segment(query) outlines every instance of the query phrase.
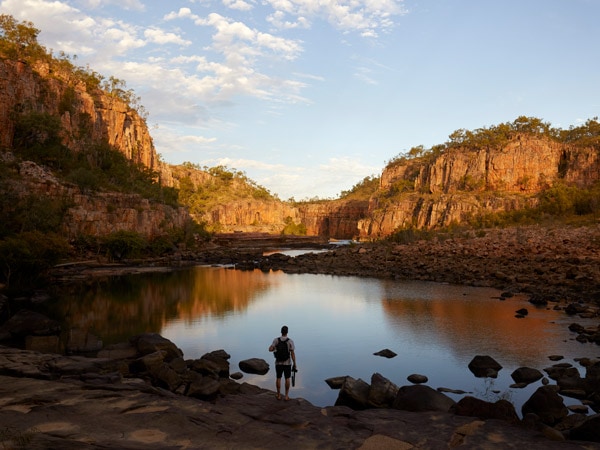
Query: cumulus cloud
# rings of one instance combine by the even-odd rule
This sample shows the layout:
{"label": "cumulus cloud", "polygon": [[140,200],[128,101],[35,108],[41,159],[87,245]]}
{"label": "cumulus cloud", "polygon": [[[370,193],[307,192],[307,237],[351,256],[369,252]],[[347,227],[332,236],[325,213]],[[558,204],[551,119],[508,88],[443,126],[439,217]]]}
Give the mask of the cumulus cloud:
{"label": "cumulus cloud", "polygon": [[174,44],[184,46],[188,46],[192,43],[190,40],[186,40],[177,35],[173,33],[167,32],[158,28],[151,27],[144,31],[144,35],[149,42],[160,44]]}
{"label": "cumulus cloud", "polygon": [[223,0],[223,4],[227,7],[231,9],[242,11],[248,11],[252,9],[253,5],[243,0]]}
{"label": "cumulus cloud", "polygon": [[298,41],[287,39],[257,30],[243,23],[213,12],[204,17],[195,14],[188,8],[182,8],[166,15],[164,20],[191,19],[196,26],[213,29],[212,41],[205,49],[219,56],[209,59],[203,55],[183,55],[173,60],[182,63],[196,62],[196,74],[187,78],[189,92],[199,96],[206,101],[217,102],[230,101],[235,95],[244,95],[266,99],[277,99],[295,102],[304,100],[300,92],[306,85],[300,81],[275,77],[269,75],[259,69],[259,64],[263,59],[276,58],[280,60],[294,60],[303,49]]}
{"label": "cumulus cloud", "polygon": [[126,10],[130,10],[141,11],[145,10],[145,5],[141,1],[137,0],[80,0],[82,4],[86,5],[88,8],[95,9],[99,8],[104,6],[113,5],[120,7]]}
{"label": "cumulus cloud", "polygon": [[268,17],[270,23],[281,28],[293,28],[301,25],[305,27],[309,26],[311,20],[324,20],[343,31],[358,32],[367,37],[377,37],[377,30],[387,30],[393,26],[392,16],[405,14],[406,10],[403,6],[403,0],[342,0],[332,1],[310,0],[266,0],[275,12]]}

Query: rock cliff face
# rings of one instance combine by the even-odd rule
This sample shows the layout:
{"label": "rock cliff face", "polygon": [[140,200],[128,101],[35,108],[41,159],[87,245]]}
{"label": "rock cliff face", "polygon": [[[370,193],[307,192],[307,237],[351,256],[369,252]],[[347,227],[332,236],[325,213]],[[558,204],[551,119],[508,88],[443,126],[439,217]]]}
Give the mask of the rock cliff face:
{"label": "rock cliff face", "polygon": [[312,235],[316,235],[339,239],[350,239],[358,237],[358,224],[360,220],[366,217],[368,206],[368,201],[351,201],[336,200],[318,203],[309,203],[298,207],[300,219],[307,226],[307,234]]}
{"label": "rock cliff face", "polygon": [[439,192],[448,193],[463,190],[484,191],[500,191],[504,193],[536,193],[558,179],[583,186],[587,186],[597,180],[600,166],[597,152],[590,149],[579,149],[546,139],[523,135],[518,135],[502,148],[473,151],[469,149],[453,149],[443,154],[432,163],[422,168],[415,182],[415,190],[433,193]]}
{"label": "rock cliff face", "polygon": [[[144,120],[121,100],[98,90],[90,93],[82,82],[75,82],[69,72],[61,73],[52,72],[48,64],[40,63],[33,67],[22,61],[2,59],[0,63],[0,143],[0,149],[8,149],[12,147],[16,123],[14,113],[19,112],[36,112],[61,117],[63,145],[77,152],[87,145],[102,142],[106,142],[123,153],[127,158],[154,171],[161,172],[165,165],[160,162]],[[31,162],[25,161],[18,164],[19,183],[12,183],[11,191],[19,196],[30,195],[68,199],[70,204],[63,225],[66,235],[71,238],[81,235],[102,236],[118,230],[134,230],[150,237],[158,235],[173,228],[182,226],[190,218],[185,209],[171,207],[151,202],[136,195],[116,193],[85,193],[74,186],[61,183],[49,171]],[[11,153],[4,153],[2,159],[6,162],[15,163]]]}
{"label": "rock cliff face", "polygon": [[232,202],[225,204],[221,204],[214,208],[205,216],[211,224],[217,224],[221,230],[228,232],[250,232],[259,231],[271,233],[278,233],[282,231],[286,218],[290,217],[295,223],[299,223],[299,215],[297,209],[282,202],[277,201],[254,200],[250,199]]}
{"label": "rock cliff face", "polygon": [[[286,220],[304,224],[308,234],[341,239],[355,238],[374,239],[387,236],[399,227],[431,228],[462,222],[477,213],[508,211],[534,205],[536,193],[559,179],[584,188],[600,179],[600,154],[596,149],[573,146],[520,132],[502,147],[485,149],[451,148],[434,158],[408,160],[401,164],[391,165],[382,171],[379,191],[368,201],[335,200],[294,205],[275,200],[242,199],[218,205],[195,220],[207,223],[221,232],[261,232],[278,233],[284,228]],[[31,65],[21,61],[0,58],[0,150],[7,154],[13,143],[16,124],[14,114],[21,112],[47,113],[61,118],[63,143],[75,152],[95,143],[105,142],[122,152],[127,158],[157,173],[162,185],[179,188],[183,179],[197,187],[210,183],[212,174],[188,167],[168,165],[160,161],[145,121],[121,99],[97,89],[91,89],[67,71],[61,72],[46,63]],[[27,163],[18,167],[22,174],[34,171],[25,184],[30,191],[42,195],[67,195],[73,204],[68,211],[65,231],[70,236],[81,234],[103,235],[122,229],[133,230],[152,236],[181,225],[191,217],[183,208],[176,209],[152,203],[137,196],[121,194],[86,194],[72,186],[62,185],[39,168]],[[400,196],[394,192],[407,191]]]}
{"label": "rock cliff face", "polygon": [[86,86],[80,81],[75,81],[69,72],[52,72],[48,63],[40,63],[32,67],[25,62],[6,59],[0,59],[0,127],[3,131],[0,135],[0,147],[10,148],[14,137],[15,124],[13,113],[20,111],[30,111],[46,113],[60,117],[63,129],[63,143],[71,149],[77,151],[83,146],[104,140],[119,150],[130,159],[153,170],[159,170],[159,161],[150,135],[144,120],[121,100],[98,89],[88,93]]}
{"label": "rock cliff face", "polygon": [[[516,136],[501,148],[478,150],[460,148],[450,149],[431,161],[408,160],[404,163],[388,167],[382,173],[379,192],[370,199],[368,217],[358,223],[360,236],[364,238],[377,238],[387,236],[399,227],[413,226],[417,228],[429,228],[463,222],[469,217],[482,212],[490,213],[515,210],[536,205],[534,195],[559,180],[582,187],[588,187],[600,179],[600,157],[596,149],[571,146],[543,138],[520,134]],[[386,200],[386,194],[392,192],[397,185],[409,185],[412,191],[399,196],[394,196],[392,201]]]}
{"label": "rock cliff face", "polygon": [[[74,186],[63,184],[49,171],[30,161],[25,161],[18,164],[18,171],[21,176],[21,181],[12,184],[9,189],[17,196],[32,195],[39,197],[58,198],[67,199],[70,205],[63,221],[63,231],[68,238],[73,239],[79,236],[103,236],[119,230],[135,231],[149,237],[155,237],[173,229],[182,228],[189,219],[189,213],[183,208],[174,208],[160,203],[152,202],[137,195],[110,192],[102,193],[86,194]],[[4,154],[4,160],[10,160],[10,154]]]}

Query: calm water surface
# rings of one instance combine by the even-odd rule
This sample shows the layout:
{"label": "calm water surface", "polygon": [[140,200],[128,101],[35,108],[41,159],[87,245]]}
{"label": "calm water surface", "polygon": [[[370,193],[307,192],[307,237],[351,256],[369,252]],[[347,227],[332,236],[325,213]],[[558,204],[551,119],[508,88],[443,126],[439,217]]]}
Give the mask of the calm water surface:
{"label": "calm water surface", "polygon": [[[373,373],[378,372],[400,386],[408,384],[406,377],[414,372],[427,375],[429,386],[464,390],[489,401],[506,398],[519,407],[540,384],[536,383],[524,389],[511,389],[511,372],[522,365],[542,369],[551,365],[548,355],[565,355],[565,361],[572,362],[575,357],[599,357],[599,346],[579,344],[566,327],[574,320],[563,313],[544,308],[536,308],[518,296],[500,302],[498,290],[475,288],[425,282],[411,282],[305,274],[285,274],[281,272],[241,271],[216,267],[198,267],[175,272],[127,276],[95,281],[63,296],[56,307],[70,326],[93,332],[107,345],[123,341],[138,333],[157,332],[174,342],[184,353],[186,359],[198,358],[210,351],[224,349],[230,354],[231,372],[238,371],[239,360],[261,357],[271,364],[271,370],[264,376],[245,374],[241,380],[274,390],[273,356],[266,350],[284,323],[290,327],[290,337],[296,342],[299,373],[291,396],[304,398],[319,406],[333,405],[338,394],[323,381],[331,376],[349,375],[369,382]],[[476,379],[466,366],[478,354],[490,355],[503,366],[497,379]],[[387,347],[399,355],[389,360],[372,354]],[[530,311],[525,319],[515,319],[515,311],[523,306]],[[565,399],[565,404],[576,404],[577,400]],[[456,400],[461,396],[448,394]]]}

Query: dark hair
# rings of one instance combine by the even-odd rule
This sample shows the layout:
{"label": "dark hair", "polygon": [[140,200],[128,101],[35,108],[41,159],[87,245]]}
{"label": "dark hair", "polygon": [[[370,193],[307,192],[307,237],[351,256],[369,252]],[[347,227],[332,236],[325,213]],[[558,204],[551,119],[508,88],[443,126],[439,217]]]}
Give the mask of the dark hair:
{"label": "dark hair", "polygon": [[281,330],[281,334],[284,335],[286,335],[288,332],[288,327],[286,326],[282,326]]}

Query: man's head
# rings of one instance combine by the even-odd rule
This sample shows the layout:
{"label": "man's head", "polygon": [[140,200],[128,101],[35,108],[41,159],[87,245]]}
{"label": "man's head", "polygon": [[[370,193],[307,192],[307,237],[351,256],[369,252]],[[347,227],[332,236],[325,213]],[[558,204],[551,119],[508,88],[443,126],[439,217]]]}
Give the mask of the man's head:
{"label": "man's head", "polygon": [[281,330],[281,334],[284,336],[288,334],[288,327],[286,326],[282,326]]}

